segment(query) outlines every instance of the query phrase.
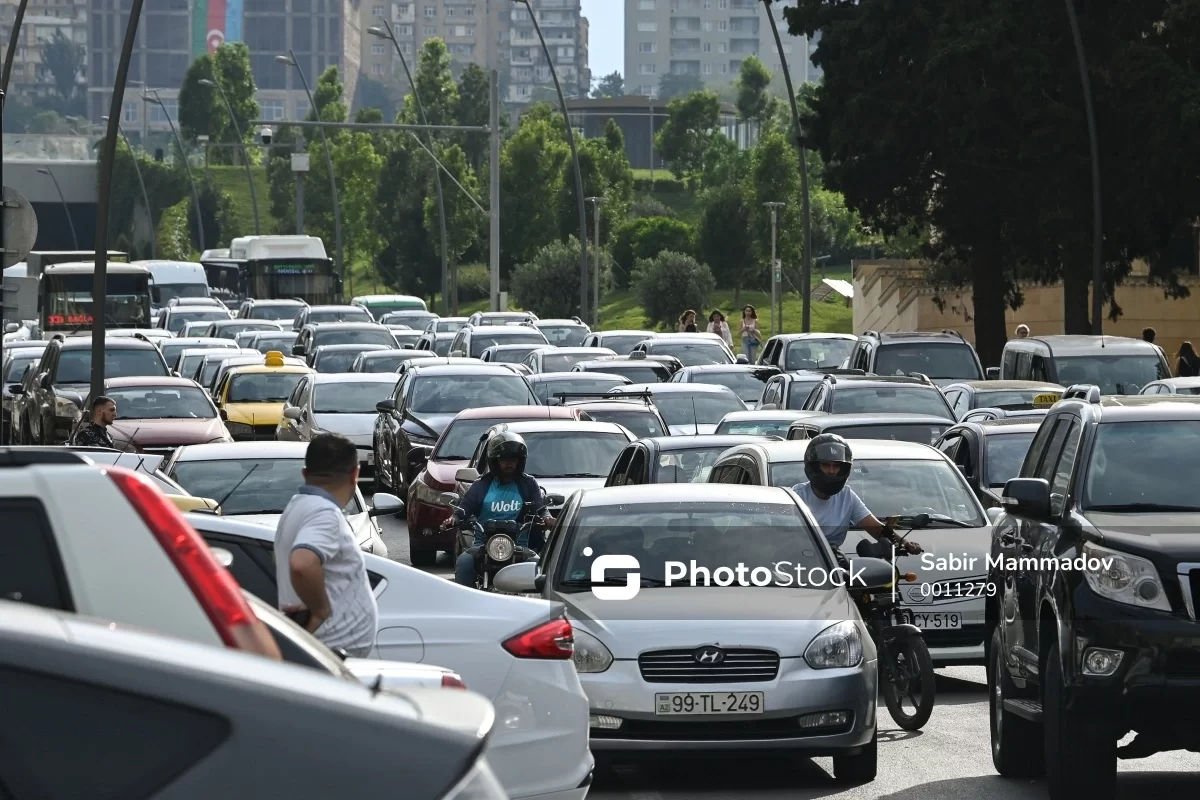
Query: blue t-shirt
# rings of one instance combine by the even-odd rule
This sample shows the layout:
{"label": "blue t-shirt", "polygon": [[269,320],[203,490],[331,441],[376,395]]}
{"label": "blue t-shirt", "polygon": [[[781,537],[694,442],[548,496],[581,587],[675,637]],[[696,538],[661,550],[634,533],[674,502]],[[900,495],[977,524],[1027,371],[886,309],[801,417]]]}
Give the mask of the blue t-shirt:
{"label": "blue t-shirt", "polygon": [[802,483],[792,488],[811,511],[819,530],[823,533],[832,547],[839,548],[845,541],[849,528],[860,523],[872,514],[855,492],[847,486],[836,494],[824,499],[817,496],[809,483]]}
{"label": "blue t-shirt", "polygon": [[[512,521],[518,519],[524,503],[518,484],[515,480],[505,485],[494,479],[486,492],[477,520],[481,526],[485,525],[490,522]],[[482,536],[477,529],[476,536],[477,544],[481,543]]]}

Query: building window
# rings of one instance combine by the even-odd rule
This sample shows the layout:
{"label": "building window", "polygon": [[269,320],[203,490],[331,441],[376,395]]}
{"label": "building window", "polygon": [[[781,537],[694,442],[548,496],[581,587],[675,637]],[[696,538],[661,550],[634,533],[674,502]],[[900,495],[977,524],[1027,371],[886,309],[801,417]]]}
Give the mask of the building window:
{"label": "building window", "polygon": [[728,0],[718,0],[718,9],[722,10],[726,10],[728,7]]}
{"label": "building window", "polygon": [[638,32],[657,32],[657,23],[652,21],[642,21],[638,23]]}
{"label": "building window", "polygon": [[723,20],[718,21],[718,31],[726,31],[728,26],[727,21]]}
{"label": "building window", "polygon": [[137,105],[123,105],[123,121],[127,123],[132,123],[137,122],[138,118],[137,111]]}
{"label": "building window", "polygon": [[401,36],[411,37],[413,34],[413,25],[401,25],[398,31],[398,35]]}
{"label": "building window", "polygon": [[383,65],[376,63],[372,65],[371,70],[373,75],[380,76],[384,74],[384,70]]}
{"label": "building window", "polygon": [[279,99],[267,99],[259,101],[261,117],[265,119],[274,121],[283,120],[285,116],[285,104],[283,100]]}
{"label": "building window", "polygon": [[711,52],[711,42],[703,42],[703,52],[707,53]]}
{"label": "building window", "polygon": [[424,37],[433,37],[437,35],[437,30],[436,26],[424,26]]}
{"label": "building window", "polygon": [[639,0],[639,11],[652,11],[656,10],[656,0]]}
{"label": "building window", "polygon": [[372,44],[371,49],[372,55],[381,56],[385,54],[385,46],[382,44]]}
{"label": "building window", "polygon": [[154,104],[150,105],[149,109],[150,115],[150,121],[154,123],[168,123],[168,114],[171,122],[178,118],[178,103],[177,99],[164,99],[163,103],[166,107],[166,113],[160,105]]}
{"label": "building window", "polygon": [[295,104],[295,119],[304,119],[308,114],[311,109],[311,107],[306,98],[297,98]]}
{"label": "building window", "polygon": [[639,74],[644,75],[651,75],[656,74],[656,64],[650,63],[652,64],[643,64],[639,65]]}
{"label": "building window", "polygon": [[718,53],[726,53],[727,49],[727,45],[724,43],[718,43]]}
{"label": "building window", "polygon": [[708,75],[712,73],[712,65],[707,63],[703,65],[702,70],[703,74]]}
{"label": "building window", "polygon": [[656,53],[656,42],[638,42],[638,53],[651,54]]}
{"label": "building window", "polygon": [[382,18],[384,14],[384,9],[382,5],[377,5],[372,7],[372,13],[373,17],[378,18]]}
{"label": "building window", "polygon": [[427,18],[436,18],[436,7],[428,5],[424,7],[424,16]]}
{"label": "building window", "polygon": [[703,27],[706,32],[712,32],[712,20],[707,20],[703,22]]}

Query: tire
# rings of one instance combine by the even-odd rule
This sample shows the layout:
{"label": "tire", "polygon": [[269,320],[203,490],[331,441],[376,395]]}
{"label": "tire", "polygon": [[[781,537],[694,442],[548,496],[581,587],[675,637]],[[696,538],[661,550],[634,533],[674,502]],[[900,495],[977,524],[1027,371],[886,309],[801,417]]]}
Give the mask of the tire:
{"label": "tire", "polygon": [[872,782],[876,779],[877,771],[877,730],[869,744],[865,746],[859,754],[855,755],[833,756],[833,766],[834,778],[837,783],[845,785],[858,785]]}
{"label": "tire", "polygon": [[1115,796],[1118,739],[1112,725],[1100,715],[1067,708],[1058,642],[1054,641],[1042,670],[1043,680],[1044,755],[1047,785],[1051,800],[1072,800],[1085,796],[1091,800],[1112,800]]}
{"label": "tire", "polygon": [[[885,647],[885,654],[895,662],[902,660],[898,667],[908,675],[907,680],[902,680],[899,686],[887,681],[885,672],[881,669],[883,695],[890,715],[900,728],[910,731],[918,730],[926,724],[930,717],[935,703],[936,683],[933,665],[927,646],[922,637],[913,636],[893,641]],[[903,707],[906,699],[913,701],[914,708],[911,713]]]}
{"label": "tire", "polygon": [[1044,726],[1003,710],[1003,700],[1021,695],[1004,666],[1000,633],[998,626],[993,632],[988,650],[987,681],[989,697],[990,740],[994,767],[1001,776],[1008,778],[1039,778],[1045,776],[1044,747]]}
{"label": "tire", "polygon": [[410,564],[415,567],[432,567],[436,562],[437,550],[425,549],[414,549],[410,539]]}

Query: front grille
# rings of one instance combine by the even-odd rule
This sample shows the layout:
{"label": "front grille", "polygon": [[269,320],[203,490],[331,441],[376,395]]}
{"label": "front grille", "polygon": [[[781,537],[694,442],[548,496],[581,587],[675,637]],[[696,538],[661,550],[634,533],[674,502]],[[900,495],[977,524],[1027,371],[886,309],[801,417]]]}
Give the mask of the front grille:
{"label": "front grille", "polygon": [[983,644],[987,628],[983,625],[968,625],[959,630],[922,630],[923,638],[929,648],[954,647],[971,647]]}
{"label": "front grille", "polygon": [[747,720],[725,720],[709,717],[703,721],[689,720],[668,721],[662,720],[625,719],[620,728],[615,730],[595,728],[591,729],[591,739],[675,740],[698,741],[719,741],[743,738],[754,739],[784,739],[832,735],[849,731],[853,725],[853,719],[842,725],[823,728],[800,728],[797,716],[780,718]]}
{"label": "front grille", "polygon": [[276,425],[272,424],[270,425],[254,425],[253,428],[254,435],[256,439],[268,439],[273,440],[277,429]]}
{"label": "front grille", "polygon": [[686,683],[701,684],[773,681],[778,674],[780,661],[778,653],[772,651],[756,649],[724,649],[724,660],[718,664],[698,663],[695,657],[696,649],[658,651],[643,654],[638,658],[642,678],[648,683]]}

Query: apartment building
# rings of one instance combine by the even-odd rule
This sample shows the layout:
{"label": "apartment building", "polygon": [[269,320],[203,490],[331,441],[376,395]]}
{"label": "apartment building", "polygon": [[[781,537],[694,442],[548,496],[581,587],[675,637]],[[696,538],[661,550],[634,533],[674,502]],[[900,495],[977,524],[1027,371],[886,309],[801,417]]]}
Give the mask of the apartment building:
{"label": "apartment building", "polygon": [[[533,0],[532,4],[565,95],[569,97],[585,97],[590,89],[591,73],[588,64],[588,23],[582,12],[580,0]],[[527,9],[515,4],[509,10],[506,63],[500,67],[503,76],[504,99],[511,104],[525,104],[534,100],[539,86],[553,91],[553,77]]]}
{"label": "apartment building", "polygon": [[[766,16],[768,12],[759,0],[625,0],[625,86],[628,93],[656,96],[662,76],[669,73],[695,75],[710,87],[736,81],[742,60],[751,55],[757,56],[773,74],[782,75],[780,58]],[[810,61],[817,40],[788,36],[782,4],[773,4],[771,8],[782,35],[785,57],[795,82],[818,81],[821,73]]]}
{"label": "apartment building", "polygon": [[[59,30],[70,41],[84,48],[84,55],[77,83],[81,89],[85,84],[88,36],[88,11],[87,0],[28,0],[13,62],[9,88],[12,95],[30,98],[52,95],[57,91],[55,78],[46,65],[43,56],[43,50]],[[6,48],[10,40],[19,0],[0,0],[0,28]]]}

